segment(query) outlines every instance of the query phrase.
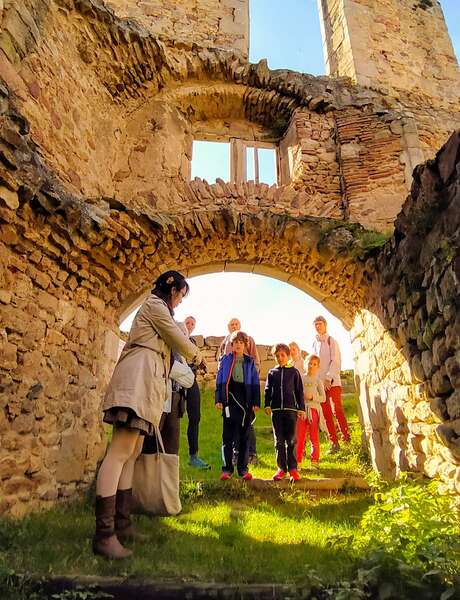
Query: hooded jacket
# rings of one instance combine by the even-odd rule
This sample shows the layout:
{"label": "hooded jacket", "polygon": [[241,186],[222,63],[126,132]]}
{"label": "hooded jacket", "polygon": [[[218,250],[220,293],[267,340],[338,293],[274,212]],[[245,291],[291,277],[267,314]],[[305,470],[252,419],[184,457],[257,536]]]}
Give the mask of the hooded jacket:
{"label": "hooded jacket", "polygon": [[297,369],[289,364],[283,367],[278,366],[270,370],[267,376],[265,388],[265,407],[269,407],[274,411],[282,410],[305,411],[305,404],[303,392],[303,387],[301,375]]}
{"label": "hooded jacket", "polygon": [[[243,362],[243,370],[245,394],[245,402],[247,407],[251,409],[255,406],[260,406],[260,385],[258,372],[253,359],[249,355],[244,355]],[[215,399],[215,404],[220,403],[225,407],[229,402],[229,393],[228,389],[235,362],[235,356],[233,352],[224,356],[221,361],[217,375]]]}
{"label": "hooded jacket", "polygon": [[332,386],[341,386],[341,360],[340,349],[338,343],[333,337],[326,333],[321,336],[318,333],[315,337],[312,347],[312,353],[320,357],[320,367],[319,376],[321,380],[327,380],[331,381]]}

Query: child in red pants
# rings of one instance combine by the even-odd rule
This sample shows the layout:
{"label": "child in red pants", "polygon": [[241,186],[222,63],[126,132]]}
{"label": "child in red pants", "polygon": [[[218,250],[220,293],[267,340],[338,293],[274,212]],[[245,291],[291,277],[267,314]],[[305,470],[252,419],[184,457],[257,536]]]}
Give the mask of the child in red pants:
{"label": "child in red pants", "polygon": [[322,382],[319,378],[320,358],[315,355],[310,355],[308,360],[307,373],[303,376],[304,396],[307,415],[307,419],[303,420],[299,418],[297,421],[297,444],[296,453],[299,466],[303,457],[303,453],[307,432],[309,437],[311,445],[311,455],[310,455],[312,466],[318,465],[320,456],[319,429],[319,424],[321,412],[321,403],[326,401],[326,397],[324,387]]}

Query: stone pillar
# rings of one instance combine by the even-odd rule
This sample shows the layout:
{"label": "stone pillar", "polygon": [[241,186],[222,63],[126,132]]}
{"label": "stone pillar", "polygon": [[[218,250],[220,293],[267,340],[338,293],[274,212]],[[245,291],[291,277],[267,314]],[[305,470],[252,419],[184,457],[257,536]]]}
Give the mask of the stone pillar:
{"label": "stone pillar", "polygon": [[460,80],[458,66],[441,7],[436,0],[318,0],[322,28],[327,74],[335,76],[348,76],[358,83],[370,87],[389,91],[393,95],[408,92],[441,100],[456,101],[459,95]]}

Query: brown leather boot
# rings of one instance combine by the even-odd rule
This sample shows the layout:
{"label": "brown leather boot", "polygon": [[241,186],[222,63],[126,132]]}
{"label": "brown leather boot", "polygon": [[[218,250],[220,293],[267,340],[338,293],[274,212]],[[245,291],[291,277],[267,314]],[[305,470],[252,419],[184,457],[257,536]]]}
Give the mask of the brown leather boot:
{"label": "brown leather boot", "polygon": [[126,490],[117,490],[116,499],[115,529],[117,537],[123,542],[129,540],[142,541],[146,541],[149,537],[136,531],[132,523],[131,519],[132,489],[128,489]]}
{"label": "brown leather boot", "polygon": [[116,496],[115,495],[108,497],[96,496],[96,532],[93,538],[93,552],[110,559],[119,559],[126,558],[132,555],[132,551],[125,548],[121,545],[115,533],[114,524]]}

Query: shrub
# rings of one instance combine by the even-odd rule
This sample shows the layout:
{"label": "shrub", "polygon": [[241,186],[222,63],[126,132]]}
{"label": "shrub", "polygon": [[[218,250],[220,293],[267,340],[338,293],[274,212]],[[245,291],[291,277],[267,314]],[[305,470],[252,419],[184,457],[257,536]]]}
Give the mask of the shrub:
{"label": "shrub", "polygon": [[395,486],[374,480],[374,502],[362,516],[358,531],[348,536],[333,536],[329,543],[336,548],[352,548],[357,557],[357,576],[354,582],[361,581],[361,590],[379,589],[378,598],[415,598],[419,600],[437,597],[443,600],[456,597],[460,590],[460,552],[458,512],[450,498],[439,494],[437,481],[426,482],[414,480],[405,475]]}

